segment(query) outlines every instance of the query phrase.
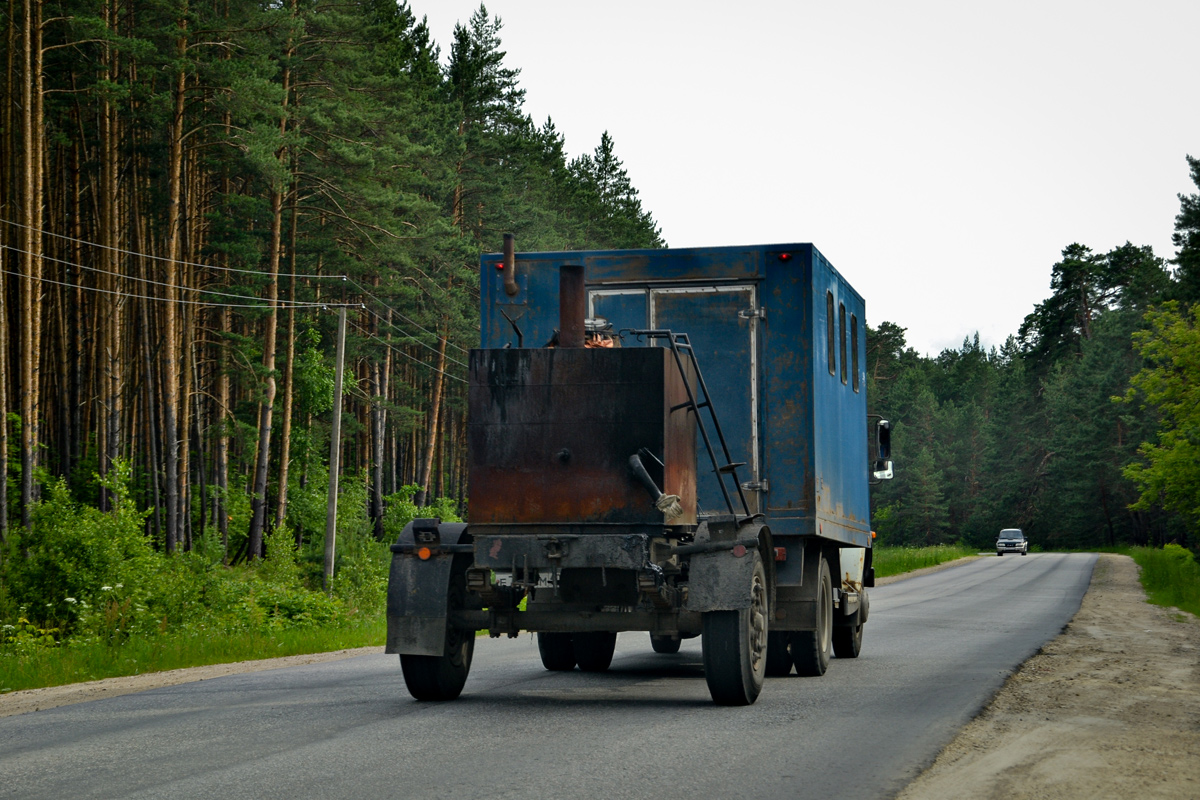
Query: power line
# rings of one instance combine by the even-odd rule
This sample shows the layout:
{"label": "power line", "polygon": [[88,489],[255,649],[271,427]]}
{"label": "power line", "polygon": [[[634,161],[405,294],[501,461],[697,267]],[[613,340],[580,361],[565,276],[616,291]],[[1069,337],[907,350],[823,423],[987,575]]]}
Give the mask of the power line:
{"label": "power line", "polygon": [[[43,277],[36,279],[42,283],[80,289],[86,291],[118,296],[124,298],[139,299],[157,302],[166,302],[184,305],[195,305],[216,308],[242,308],[269,309],[270,306],[263,304],[239,304],[217,303],[198,300],[171,299],[98,288],[63,282]],[[361,304],[341,303],[319,304],[320,308],[361,307]],[[291,305],[284,301],[280,301],[276,307],[281,309],[298,308],[312,308],[312,306]],[[24,279],[30,278],[22,273],[6,269],[0,269],[2,273]]]}
{"label": "power line", "polygon": [[[405,333],[405,337],[417,344],[433,352],[438,352],[435,348],[412,335]],[[374,311],[364,305],[366,311],[377,319],[382,321],[386,324],[398,327],[381,315]],[[465,363],[447,355],[446,359],[465,368],[468,366]],[[449,341],[447,337],[447,345],[453,346]],[[429,333],[429,331],[424,332]]]}
{"label": "power line", "polygon": [[118,248],[60,234],[0,218],[0,223],[34,231],[43,235],[110,251],[142,258],[219,271],[249,274],[265,277],[279,277],[302,278],[314,280],[321,280],[346,279],[346,275],[316,275],[300,273],[271,273],[258,270],[218,266],[174,259]]}
{"label": "power line", "polygon": [[[127,280],[156,286],[169,287],[173,286],[167,283],[115,272],[72,262],[43,254],[39,256],[42,260],[48,261],[66,266],[121,278]],[[174,285],[181,291],[192,291],[216,296],[246,299],[246,295],[178,285]],[[287,308],[314,307],[327,307],[329,303],[304,301],[296,302],[289,301]],[[36,255],[10,245],[0,244],[0,248],[27,255]],[[90,287],[80,286],[85,289]]]}
{"label": "power line", "polygon": [[[462,383],[468,383],[468,381],[462,378],[440,369],[396,348],[390,343],[384,340],[378,336],[366,330],[356,323],[351,322],[355,328],[361,333],[380,342],[394,352],[405,357],[412,361],[433,371],[438,372],[450,379],[458,381]],[[457,361],[453,363],[462,363]]]}
{"label": "power line", "polygon": [[[346,281],[357,288],[361,292],[392,312],[410,324],[422,331],[436,338],[442,338],[437,334],[430,331],[393,308],[352,279],[346,278]],[[447,341],[448,345],[464,353],[469,353],[465,349],[449,341],[447,336]],[[384,319],[381,315],[375,314],[368,309],[369,312],[374,314],[378,319]]]}

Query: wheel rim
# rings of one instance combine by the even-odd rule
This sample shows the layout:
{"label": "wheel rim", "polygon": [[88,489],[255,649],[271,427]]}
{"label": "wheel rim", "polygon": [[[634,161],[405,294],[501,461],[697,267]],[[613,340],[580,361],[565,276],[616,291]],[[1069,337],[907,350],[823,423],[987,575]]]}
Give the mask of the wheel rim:
{"label": "wheel rim", "polygon": [[756,573],[752,587],[752,603],[750,609],[749,646],[751,665],[754,672],[758,672],[764,669],[768,643],[767,617],[768,613],[766,589],[761,576]]}

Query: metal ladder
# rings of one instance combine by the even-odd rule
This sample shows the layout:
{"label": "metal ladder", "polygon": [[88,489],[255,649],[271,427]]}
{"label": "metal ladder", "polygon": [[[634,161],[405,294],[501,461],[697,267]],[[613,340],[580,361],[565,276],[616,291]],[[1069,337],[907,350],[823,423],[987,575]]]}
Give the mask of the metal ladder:
{"label": "metal ladder", "polygon": [[[716,475],[729,514],[738,518],[739,523],[752,518],[745,495],[737,475],[737,468],[746,466],[746,462],[733,462],[732,458],[693,348],[686,333],[676,333],[669,330],[642,330],[632,329],[627,332],[639,337],[665,340],[671,350],[689,399],[671,408],[671,412],[686,408],[695,414],[698,428]],[[703,418],[699,413],[700,409],[707,409],[723,456],[723,463],[719,462]],[[733,500],[726,484],[725,475],[730,475],[743,513],[740,517],[735,510]],[[691,385],[683,360],[685,356],[689,359],[696,377],[696,388]]]}

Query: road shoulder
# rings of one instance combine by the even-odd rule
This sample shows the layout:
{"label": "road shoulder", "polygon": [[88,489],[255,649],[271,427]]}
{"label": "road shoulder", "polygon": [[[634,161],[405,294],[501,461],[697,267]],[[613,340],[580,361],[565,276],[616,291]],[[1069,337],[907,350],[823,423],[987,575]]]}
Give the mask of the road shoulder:
{"label": "road shoulder", "polygon": [[1192,798],[1200,796],[1200,623],[1192,616],[1147,604],[1136,565],[1130,557],[1101,554],[1079,611],[1063,631],[1013,674],[985,709],[942,751],[933,764],[898,796],[903,800],[930,800],[970,798],[1054,798],[1088,800],[1099,797]]}
{"label": "road shoulder", "polygon": [[378,646],[232,663],[188,668],[36,689],[18,691],[0,695],[0,717],[4,717],[154,689],[237,674],[334,661],[361,655],[383,653],[383,646]]}

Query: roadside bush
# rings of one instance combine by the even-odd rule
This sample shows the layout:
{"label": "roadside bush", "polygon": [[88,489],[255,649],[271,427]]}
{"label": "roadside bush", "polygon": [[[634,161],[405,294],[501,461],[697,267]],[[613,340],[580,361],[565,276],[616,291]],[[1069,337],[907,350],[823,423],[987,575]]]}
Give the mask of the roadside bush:
{"label": "roadside bush", "polygon": [[145,515],[125,500],[130,473],[128,463],[119,462],[102,484],[113,493],[115,509],[108,513],[74,502],[65,480],[56,480],[47,486],[47,497],[32,510],[32,530],[14,533],[3,566],[3,582],[12,601],[27,608],[30,620],[59,621],[68,633],[83,615],[107,602],[118,584],[129,594],[137,594],[150,584],[157,558],[141,531]]}
{"label": "roadside bush", "polygon": [[1200,566],[1191,552],[1178,544],[1168,544],[1161,549],[1147,548],[1131,548],[1129,552],[1141,568],[1140,580],[1147,593],[1149,601],[1158,605],[1177,607],[1190,613],[1200,616]]}
{"label": "roadside bush", "polygon": [[259,582],[250,589],[244,601],[245,618],[250,627],[257,629],[264,628],[299,627],[330,623],[340,616],[342,604],[321,592],[308,590],[298,586],[284,586],[268,583]]}

